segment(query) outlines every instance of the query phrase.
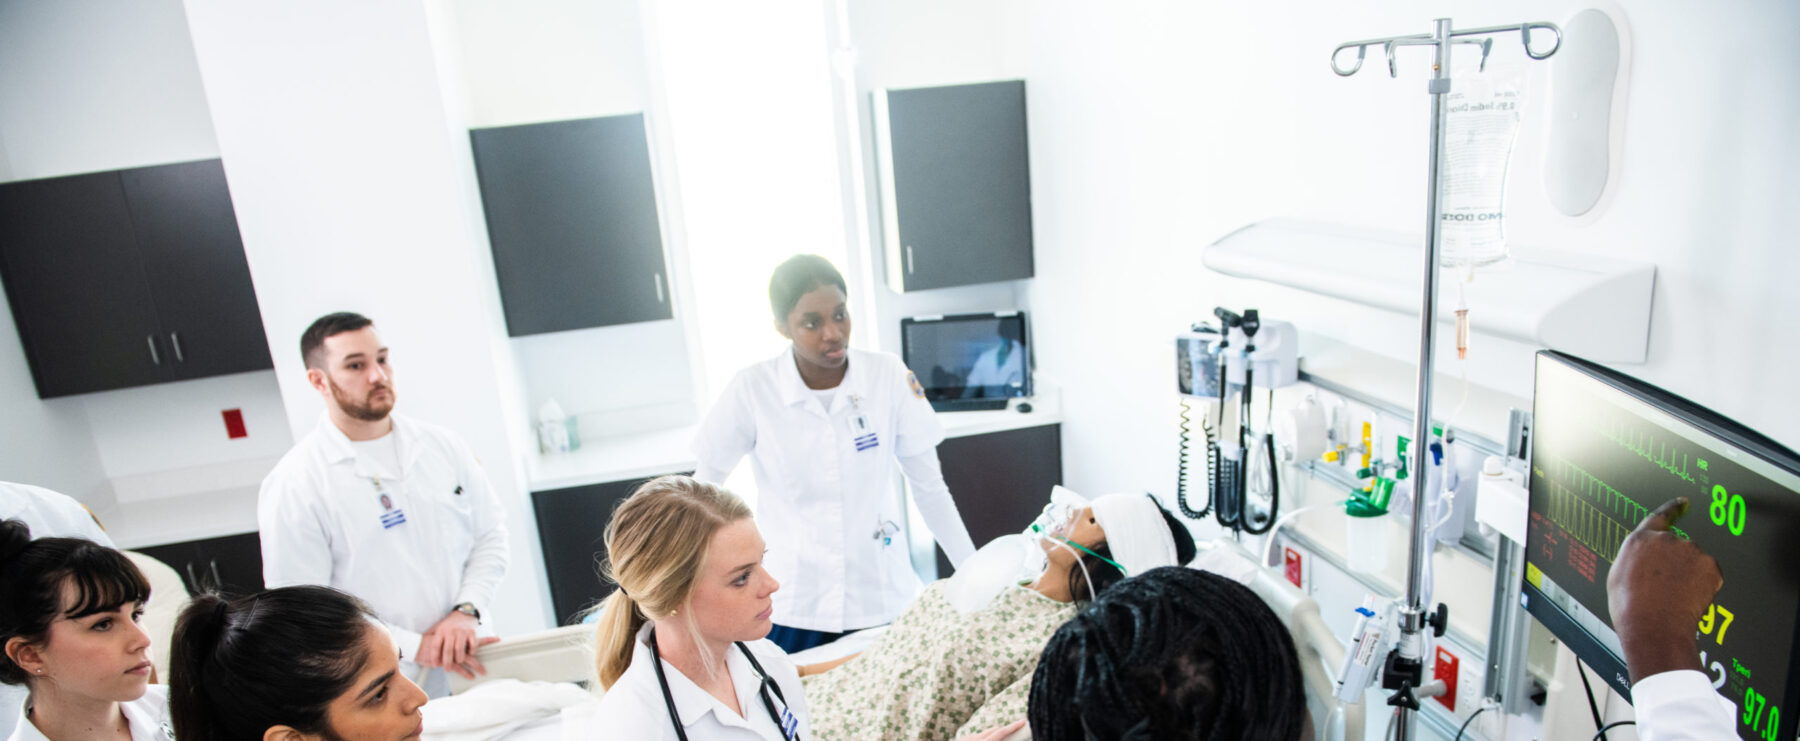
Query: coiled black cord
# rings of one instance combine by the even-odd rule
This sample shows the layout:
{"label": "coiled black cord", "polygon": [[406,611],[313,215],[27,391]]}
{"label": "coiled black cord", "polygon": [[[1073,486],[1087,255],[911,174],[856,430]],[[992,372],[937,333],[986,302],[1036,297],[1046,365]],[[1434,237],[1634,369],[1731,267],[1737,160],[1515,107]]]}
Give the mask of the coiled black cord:
{"label": "coiled black cord", "polygon": [[1216,473],[1217,446],[1214,437],[1213,429],[1202,419],[1202,427],[1208,443],[1208,497],[1206,505],[1197,511],[1190,507],[1187,499],[1192,419],[1190,414],[1192,406],[1184,399],[1181,403],[1180,421],[1180,444],[1178,458],[1177,504],[1183,515],[1191,519],[1203,519],[1212,509],[1211,493]]}

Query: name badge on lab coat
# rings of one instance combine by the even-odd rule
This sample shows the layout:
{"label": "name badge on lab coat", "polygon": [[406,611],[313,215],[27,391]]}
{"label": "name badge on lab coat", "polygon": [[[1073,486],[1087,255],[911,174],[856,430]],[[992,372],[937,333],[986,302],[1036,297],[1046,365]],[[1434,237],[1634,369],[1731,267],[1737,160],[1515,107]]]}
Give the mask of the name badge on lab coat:
{"label": "name badge on lab coat", "polygon": [[878,437],[865,414],[857,413],[848,418],[847,424],[854,443],[858,452],[864,451],[879,446]]}
{"label": "name badge on lab coat", "polygon": [[379,497],[379,501],[383,508],[383,512],[379,518],[384,529],[389,529],[405,523],[406,519],[403,509],[396,508],[389,494],[385,492],[378,477],[373,482]]}

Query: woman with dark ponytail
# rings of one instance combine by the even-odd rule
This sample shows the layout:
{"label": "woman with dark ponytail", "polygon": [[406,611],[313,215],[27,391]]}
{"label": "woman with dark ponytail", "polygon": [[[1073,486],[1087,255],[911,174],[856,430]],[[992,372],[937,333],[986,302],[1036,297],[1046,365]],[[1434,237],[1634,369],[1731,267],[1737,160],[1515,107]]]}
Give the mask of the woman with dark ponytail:
{"label": "woman with dark ponytail", "polygon": [[10,737],[11,741],[68,741],[94,739],[169,741],[166,696],[162,688],[150,686],[149,636],[137,625],[151,590],[144,575],[120,552],[87,540],[72,538],[31,539],[29,526],[18,520],[0,520],[0,647],[0,683],[27,687],[29,693],[19,720]]}
{"label": "woman with dark ponytail", "polygon": [[1250,589],[1219,575],[1188,568],[1159,568],[1120,582],[1060,628],[1049,641],[1033,676],[1029,706],[1030,731],[1035,741],[1138,741],[1185,739],[1226,739],[1249,741],[1299,741],[1313,737],[1295,645],[1277,616]]}
{"label": "woman with dark ponytail", "polygon": [[322,586],[297,586],[274,589],[230,600],[211,594],[199,596],[184,610],[176,626],[172,647],[170,706],[175,734],[182,741],[353,741],[416,738],[422,730],[421,708],[428,697],[398,670],[400,657],[393,641],[364,604],[347,594]]}

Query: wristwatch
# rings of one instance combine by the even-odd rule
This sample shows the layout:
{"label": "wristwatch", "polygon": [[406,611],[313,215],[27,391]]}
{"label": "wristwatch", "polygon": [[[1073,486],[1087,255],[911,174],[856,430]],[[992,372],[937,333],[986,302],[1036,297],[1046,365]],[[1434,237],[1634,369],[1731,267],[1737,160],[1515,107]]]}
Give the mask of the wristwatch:
{"label": "wristwatch", "polygon": [[481,618],[479,610],[475,607],[473,603],[465,602],[454,606],[452,611],[460,612],[474,618],[479,622]]}

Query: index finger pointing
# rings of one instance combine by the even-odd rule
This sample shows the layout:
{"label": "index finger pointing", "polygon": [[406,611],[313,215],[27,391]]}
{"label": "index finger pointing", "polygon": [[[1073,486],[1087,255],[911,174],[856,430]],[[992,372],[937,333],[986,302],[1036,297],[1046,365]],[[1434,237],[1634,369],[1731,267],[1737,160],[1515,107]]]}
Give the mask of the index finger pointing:
{"label": "index finger pointing", "polygon": [[1677,497],[1664,503],[1658,507],[1639,523],[1636,530],[1641,531],[1668,531],[1687,511],[1690,501],[1685,497]]}

